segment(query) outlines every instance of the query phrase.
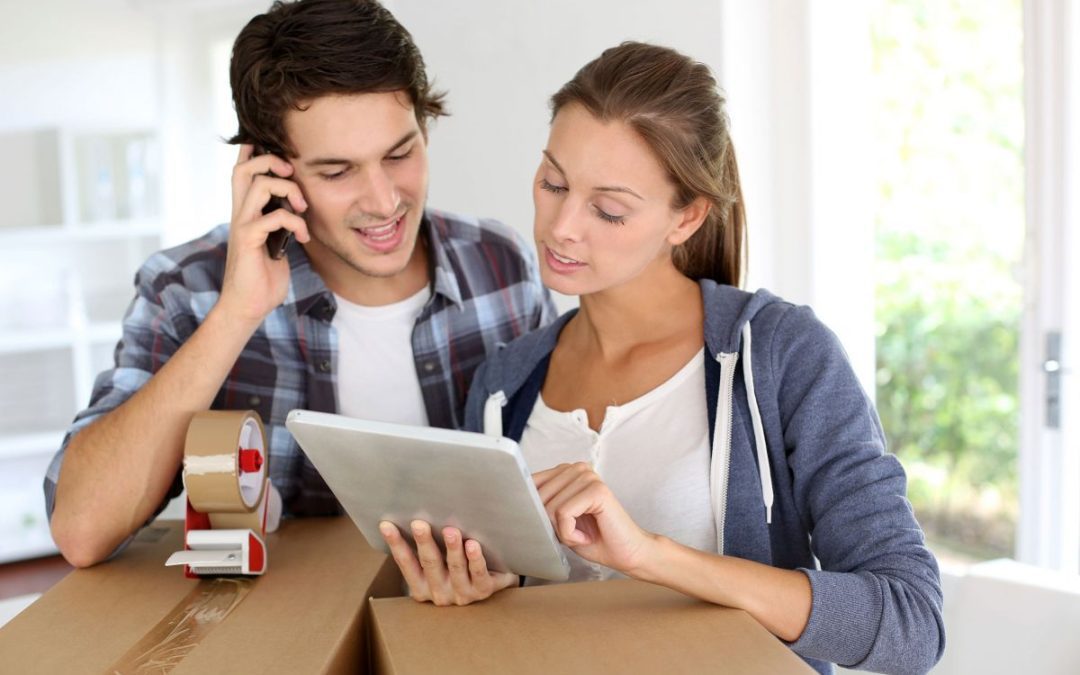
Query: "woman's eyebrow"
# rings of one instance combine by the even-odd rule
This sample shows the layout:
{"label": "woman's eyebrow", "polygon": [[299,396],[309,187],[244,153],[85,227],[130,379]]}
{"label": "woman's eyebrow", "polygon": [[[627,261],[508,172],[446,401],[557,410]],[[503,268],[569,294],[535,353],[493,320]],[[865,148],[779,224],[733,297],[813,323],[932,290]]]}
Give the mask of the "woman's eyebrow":
{"label": "woman's eyebrow", "polygon": [[[593,190],[604,192],[617,192],[631,195],[643,201],[645,199],[629,188],[624,186],[598,186]],[[566,173],[565,171],[551,153],[547,150],[542,150],[543,154],[556,170],[565,177]]]}

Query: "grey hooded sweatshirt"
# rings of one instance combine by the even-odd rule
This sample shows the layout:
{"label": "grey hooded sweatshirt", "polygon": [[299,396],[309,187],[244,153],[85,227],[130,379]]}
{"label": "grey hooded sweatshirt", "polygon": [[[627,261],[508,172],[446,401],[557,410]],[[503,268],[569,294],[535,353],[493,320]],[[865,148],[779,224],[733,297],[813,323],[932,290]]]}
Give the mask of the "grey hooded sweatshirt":
{"label": "grey hooded sweatshirt", "polygon": [[[821,673],[832,672],[832,663],[886,673],[925,673],[940,659],[945,642],[939,569],[906,498],[906,475],[895,457],[886,453],[884,437],[875,409],[861,387],[836,336],[806,307],[792,305],[763,290],[752,294],[704,279],[700,282],[705,314],[706,391],[711,447],[710,486],[719,553],[806,573],[814,594],[808,625],[790,648]],[[466,428],[520,440],[540,391],[558,335],[575,312],[569,312],[550,325],[515,340],[492,354],[475,374],[466,406]]]}

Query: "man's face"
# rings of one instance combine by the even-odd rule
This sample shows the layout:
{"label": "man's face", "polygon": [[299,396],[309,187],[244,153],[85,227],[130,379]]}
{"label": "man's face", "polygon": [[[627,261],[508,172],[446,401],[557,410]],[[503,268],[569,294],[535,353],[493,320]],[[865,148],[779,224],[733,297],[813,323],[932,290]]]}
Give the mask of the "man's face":
{"label": "man's face", "polygon": [[298,156],[290,160],[295,170],[294,179],[300,186],[310,207],[304,215],[313,240],[304,246],[319,273],[343,282],[359,274],[372,278],[388,278],[403,274],[413,261],[427,189],[428,161],[425,136],[419,126],[407,95],[402,92],[323,96],[308,103],[305,110],[290,110],[284,118],[285,130]]}

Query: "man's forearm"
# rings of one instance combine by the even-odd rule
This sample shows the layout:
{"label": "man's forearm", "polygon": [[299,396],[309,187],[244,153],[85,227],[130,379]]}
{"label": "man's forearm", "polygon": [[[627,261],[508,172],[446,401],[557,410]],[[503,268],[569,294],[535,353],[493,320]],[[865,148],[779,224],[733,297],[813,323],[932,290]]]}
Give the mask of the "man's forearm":
{"label": "man's forearm", "polygon": [[150,517],[166,495],[181,464],[185,432],[194,413],[207,409],[257,326],[234,320],[215,310],[169,360],[132,398],[75,435],[67,446],[56,489],[55,507],[51,521],[52,533],[62,553],[75,566],[87,566],[101,561]]}

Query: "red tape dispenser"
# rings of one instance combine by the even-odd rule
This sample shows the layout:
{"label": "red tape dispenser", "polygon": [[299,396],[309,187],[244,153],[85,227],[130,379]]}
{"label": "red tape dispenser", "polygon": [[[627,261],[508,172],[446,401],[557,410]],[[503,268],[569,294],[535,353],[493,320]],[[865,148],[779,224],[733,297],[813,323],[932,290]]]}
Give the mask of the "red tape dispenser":
{"label": "red tape dispenser", "polygon": [[196,414],[189,425],[185,443],[183,479],[187,494],[187,507],[185,523],[185,549],[170,556],[165,566],[184,565],[185,575],[190,578],[213,575],[261,575],[267,568],[267,554],[264,538],[266,533],[277,530],[281,512],[281,498],[269,479],[268,446],[262,422],[255,411],[204,411]]}

